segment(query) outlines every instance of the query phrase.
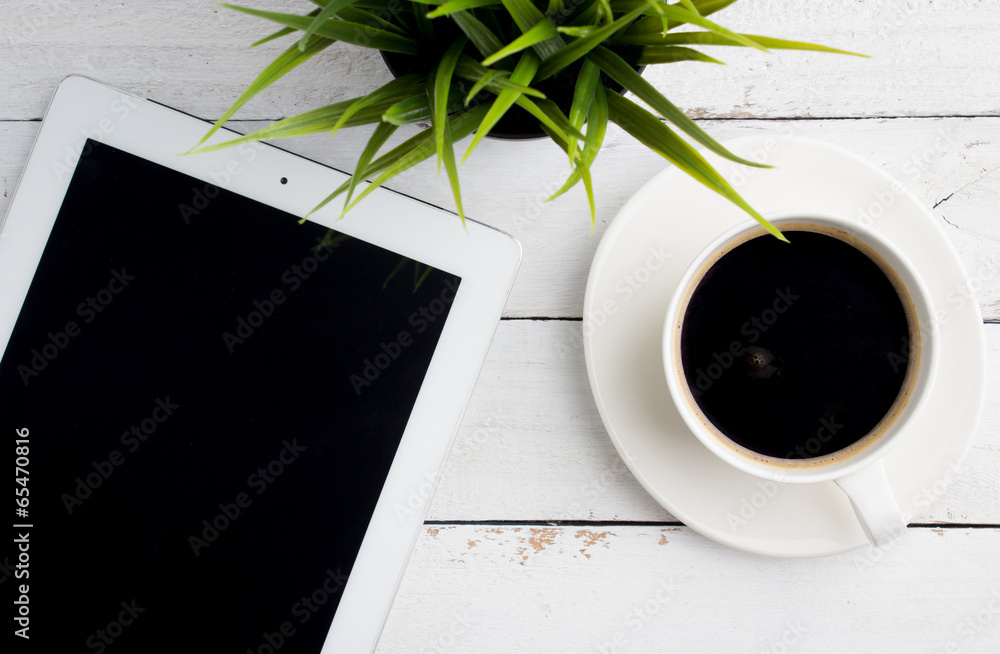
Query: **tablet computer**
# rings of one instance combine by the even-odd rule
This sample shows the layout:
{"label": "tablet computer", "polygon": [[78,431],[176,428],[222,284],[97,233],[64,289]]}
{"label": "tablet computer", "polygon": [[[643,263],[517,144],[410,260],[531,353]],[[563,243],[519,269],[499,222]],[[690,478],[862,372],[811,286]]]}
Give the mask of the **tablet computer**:
{"label": "tablet computer", "polygon": [[509,235],[427,205],[387,190],[376,191],[340,220],[333,204],[299,222],[346,175],[273,147],[258,144],[197,155],[177,156],[198,142],[208,125],[193,117],[85,78],[69,77],[52,99],[0,232],[0,423],[16,498],[2,575],[12,611],[17,652],[236,652],[243,654],[362,652],[373,651],[520,261],[520,247]]}

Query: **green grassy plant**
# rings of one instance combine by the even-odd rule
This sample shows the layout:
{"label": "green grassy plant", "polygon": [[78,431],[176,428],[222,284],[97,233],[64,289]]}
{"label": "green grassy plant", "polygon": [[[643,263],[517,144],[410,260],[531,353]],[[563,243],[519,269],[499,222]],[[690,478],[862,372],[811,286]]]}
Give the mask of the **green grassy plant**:
{"label": "green grassy plant", "polygon": [[[222,5],[279,24],[282,28],[252,45],[257,46],[295,33],[297,40],[265,68],[191,152],[205,152],[242,143],[325,132],[331,136],[343,127],[376,125],[351,177],[321,202],[313,211],[344,195],[344,213],[392,177],[433,156],[446,171],[459,215],[464,219],[454,142],[476,132],[460,161],[466,160],[484,137],[511,111],[526,111],[568,157],[571,172],[552,200],[582,181],[589,202],[592,225],[595,219],[593,184],[590,169],[601,147],[609,120],[686,173],[744,210],[780,239],[780,233],[755,211],[683,136],[724,158],[750,166],[763,166],[730,153],[641,76],[636,67],[684,61],[722,63],[692,46],[725,46],[849,53],[824,46],[734,32],[707,18],[736,0],[525,0],[311,0],[317,7],[305,16]],[[338,40],[411,58],[414,72],[405,73],[371,93],[295,115],[239,138],[206,146],[205,142],[251,98]],[[418,123],[431,125],[383,153],[383,147],[400,126]],[[634,103],[618,93],[624,88],[644,103]],[[548,97],[551,88],[559,89],[564,97]]]}

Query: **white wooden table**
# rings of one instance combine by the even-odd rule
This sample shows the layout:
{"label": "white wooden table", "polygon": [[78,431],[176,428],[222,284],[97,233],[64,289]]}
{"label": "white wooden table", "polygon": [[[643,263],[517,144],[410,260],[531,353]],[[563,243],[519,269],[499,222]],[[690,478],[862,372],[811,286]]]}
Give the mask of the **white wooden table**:
{"label": "white wooden table", "polygon": [[[485,141],[461,171],[466,211],[472,217],[515,234],[524,245],[524,264],[381,640],[381,652],[1000,652],[1000,294],[1000,3],[995,0],[744,0],[719,16],[720,22],[746,32],[813,41],[871,54],[871,60],[792,52],[764,54],[727,48],[718,54],[730,65],[674,64],[645,74],[718,139],[782,129],[841,144],[903,180],[941,220],[971,274],[979,279],[989,361],[988,399],[981,427],[958,480],[911,523],[909,533],[886,550],[866,550],[814,560],[776,560],[733,552],[694,533],[651,500],[624,466],[605,433],[587,383],[581,347],[581,315],[586,273],[602,232],[624,201],[665,164],[615,128],[594,168],[599,225],[592,236],[582,187],[551,204],[542,202],[567,174],[566,157],[550,143]],[[209,119],[218,117],[283,45],[246,52],[245,47],[268,30],[267,25],[201,0],[150,2],[3,0],[0,35],[0,211],[5,211],[49,98],[62,77],[78,72]],[[324,103],[366,93],[389,78],[376,52],[334,46],[245,107],[232,125],[241,131]],[[349,130],[329,141],[323,137],[285,141],[281,146],[342,169],[351,169],[367,134]],[[446,180],[424,164],[389,185],[435,204],[452,207]],[[259,8],[306,7],[306,1],[253,0]]]}

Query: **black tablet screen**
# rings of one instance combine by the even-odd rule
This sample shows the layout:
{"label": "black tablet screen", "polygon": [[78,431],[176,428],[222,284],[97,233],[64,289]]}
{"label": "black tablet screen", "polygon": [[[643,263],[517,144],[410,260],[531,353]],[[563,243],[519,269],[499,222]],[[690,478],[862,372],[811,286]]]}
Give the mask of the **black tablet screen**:
{"label": "black tablet screen", "polygon": [[290,215],[105,145],[87,142],[0,365],[0,417],[8,471],[15,469],[15,526],[0,571],[6,604],[31,640],[13,637],[22,652],[319,652],[443,327],[459,278]]}

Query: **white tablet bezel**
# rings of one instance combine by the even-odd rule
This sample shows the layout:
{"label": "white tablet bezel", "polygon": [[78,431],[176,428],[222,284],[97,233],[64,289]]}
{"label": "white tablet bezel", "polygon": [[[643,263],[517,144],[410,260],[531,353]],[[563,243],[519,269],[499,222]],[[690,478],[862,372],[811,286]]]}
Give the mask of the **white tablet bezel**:
{"label": "white tablet bezel", "polygon": [[[340,203],[332,202],[309,220],[460,276],[462,280],[343,595],[322,653],[373,651],[420,529],[433,491],[474,386],[520,262],[521,248],[513,237],[469,220],[464,230],[456,215],[381,188],[373,193],[339,221]],[[70,76],[60,84],[50,104],[0,231],[0,276],[5,290],[0,298],[0,353],[5,349],[87,137],[298,216],[304,216],[328,192],[347,179],[343,173],[271,146],[256,144],[198,155],[178,156],[200,141],[209,124],[183,113],[80,76]],[[235,133],[221,129],[209,143],[231,140]],[[423,499],[423,505],[414,507],[413,496]]]}

